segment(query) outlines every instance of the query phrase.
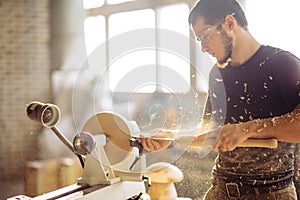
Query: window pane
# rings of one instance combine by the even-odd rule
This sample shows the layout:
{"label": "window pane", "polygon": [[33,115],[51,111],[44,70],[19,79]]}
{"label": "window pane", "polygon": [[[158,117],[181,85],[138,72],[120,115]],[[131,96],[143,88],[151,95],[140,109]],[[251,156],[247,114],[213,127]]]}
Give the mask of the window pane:
{"label": "window pane", "polygon": [[300,33],[300,29],[297,26],[300,16],[299,8],[300,6],[300,0],[276,0],[278,1],[270,0],[246,0],[246,12],[249,22],[249,29],[258,40],[259,42],[281,48],[292,52],[298,56],[300,56],[300,49],[299,45],[300,41],[299,37]]}
{"label": "window pane", "polygon": [[[157,28],[162,29],[171,30],[167,35],[164,31],[158,31],[158,46],[166,50],[158,51],[158,65],[166,67],[159,68],[159,83],[166,86],[171,85],[175,86],[175,92],[187,92],[190,88],[190,61],[189,30],[188,20],[189,8],[187,4],[175,4],[177,5],[165,6],[157,10]],[[170,70],[175,72],[174,76],[170,76]],[[161,88],[163,91],[168,92],[165,88]],[[179,79],[183,82],[178,81],[178,75],[180,75]]]}
{"label": "window pane", "polygon": [[157,26],[158,28],[171,30],[177,32],[186,36],[189,37],[189,26],[188,22],[189,8],[187,4],[174,4],[176,5],[164,6],[162,7],[157,10],[157,19],[158,17]]}
{"label": "window pane", "polygon": [[106,43],[105,20],[104,16],[99,16],[95,17],[87,17],[84,23],[85,41],[87,56],[88,56],[85,65],[86,63],[93,74],[93,72],[95,73],[100,70],[104,70],[106,65]]}
{"label": "window pane", "polygon": [[154,92],[156,87],[156,75],[155,54],[155,50],[139,50],[137,51],[130,52],[116,59],[116,61],[109,67],[110,77],[110,87],[113,92]]}
{"label": "window pane", "polygon": [[135,1],[133,0],[107,0],[107,3],[110,4],[116,4],[130,1]]}
{"label": "window pane", "polygon": [[85,9],[96,8],[94,7],[99,7],[103,6],[104,2],[104,0],[83,0],[83,5]]}
{"label": "window pane", "polygon": [[142,10],[126,12],[123,12],[111,15],[109,18],[109,38],[125,32],[137,29],[151,28],[155,28],[155,15],[154,11],[150,9],[145,9],[147,10]]}
{"label": "window pane", "polygon": [[[126,80],[133,75],[140,76],[136,78],[144,78],[146,87],[138,85],[134,88],[140,92],[153,92],[155,89],[155,84],[151,83],[150,86],[146,84],[156,80],[155,74],[156,74],[154,66],[155,62],[155,32],[151,31],[147,32],[148,28],[154,29],[155,25],[155,15],[153,10],[148,9],[142,10],[119,13],[109,16],[109,58],[110,68],[109,66],[110,88],[115,92],[132,92],[132,86],[127,85],[127,90],[122,81]],[[143,47],[143,41],[149,41],[153,50],[149,50],[149,45]],[[150,68],[146,68],[148,65],[152,66],[150,72],[146,71]],[[132,80],[132,84],[143,84]],[[146,70],[144,74],[139,70]]]}
{"label": "window pane", "polygon": [[85,40],[87,55],[88,55],[93,52],[96,48],[104,42],[105,42],[105,38],[106,34],[105,29],[105,20],[104,16],[98,16],[96,17],[89,17],[85,19],[84,24],[84,28]]}

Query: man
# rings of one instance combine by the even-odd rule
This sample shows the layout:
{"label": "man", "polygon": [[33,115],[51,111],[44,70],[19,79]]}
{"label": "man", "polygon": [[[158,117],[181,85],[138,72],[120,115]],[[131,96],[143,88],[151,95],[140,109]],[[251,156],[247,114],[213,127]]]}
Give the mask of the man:
{"label": "man", "polygon": [[[224,125],[215,143],[214,150],[219,152],[213,172],[213,181],[212,186],[206,194],[205,200],[248,199],[297,199],[293,182],[295,144],[300,142],[300,63],[299,59],[287,51],[260,44],[249,32],[247,26],[247,20],[241,7],[236,0],[199,0],[189,14],[189,22],[197,39],[201,44],[202,50],[216,58],[217,62],[210,73],[208,105],[212,108],[211,119]],[[249,138],[274,138],[279,141],[278,148],[274,149],[255,147],[256,148],[236,147]],[[146,150],[153,151],[165,147],[161,142],[147,138],[140,141]],[[226,96],[221,98],[223,91]]]}

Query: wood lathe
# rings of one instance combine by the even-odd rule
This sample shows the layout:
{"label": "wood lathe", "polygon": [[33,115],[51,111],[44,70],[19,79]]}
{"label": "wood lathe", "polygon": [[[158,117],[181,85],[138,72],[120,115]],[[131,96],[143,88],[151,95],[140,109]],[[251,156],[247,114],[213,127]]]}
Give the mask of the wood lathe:
{"label": "wood lathe", "polygon": [[46,128],[50,128],[69,149],[77,155],[83,168],[82,177],[78,179],[77,184],[72,185],[35,197],[28,197],[24,195],[20,195],[10,198],[10,200],[32,199],[36,200],[53,199],[82,199],[97,200],[101,199],[120,200],[126,199],[133,200],[150,200],[150,196],[146,192],[146,185],[150,186],[151,182],[149,178],[145,175],[146,169],[145,157],[141,152],[141,148],[135,140],[130,140],[133,132],[132,128],[128,126],[120,116],[107,112],[98,113],[91,117],[84,125],[80,133],[76,135],[72,143],[68,141],[56,126],[60,118],[60,110],[56,105],[47,103],[35,102],[30,103],[27,107],[27,114],[29,118],[40,123]]}

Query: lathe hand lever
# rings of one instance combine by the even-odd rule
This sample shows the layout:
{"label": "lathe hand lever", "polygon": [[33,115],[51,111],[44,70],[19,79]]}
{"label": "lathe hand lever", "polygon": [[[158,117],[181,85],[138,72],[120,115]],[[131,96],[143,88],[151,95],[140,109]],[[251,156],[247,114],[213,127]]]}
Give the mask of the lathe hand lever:
{"label": "lathe hand lever", "polygon": [[137,138],[133,137],[131,137],[129,143],[130,141],[130,146],[135,147],[137,147],[139,151],[139,156],[137,156],[131,165],[129,169],[132,170],[136,164],[137,162],[140,158],[140,156],[142,156],[144,149],[142,145],[138,140]]}
{"label": "lathe hand lever", "polygon": [[136,156],[138,157],[135,157],[135,159],[129,168],[131,171],[133,169],[137,162],[140,158],[140,156]]}

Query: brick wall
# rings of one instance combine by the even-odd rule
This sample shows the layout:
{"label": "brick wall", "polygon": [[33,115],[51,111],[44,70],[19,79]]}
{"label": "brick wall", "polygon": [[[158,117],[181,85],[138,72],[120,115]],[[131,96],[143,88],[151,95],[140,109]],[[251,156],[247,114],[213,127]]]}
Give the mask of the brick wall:
{"label": "brick wall", "polygon": [[37,159],[39,150],[36,145],[37,139],[41,126],[34,122],[29,120],[26,115],[26,103],[36,100],[48,102],[51,98],[50,69],[50,62],[49,39],[50,35],[49,16],[49,0],[0,0],[0,95],[0,148],[1,152],[0,157],[0,181],[22,179],[24,174],[25,163],[29,160]]}

